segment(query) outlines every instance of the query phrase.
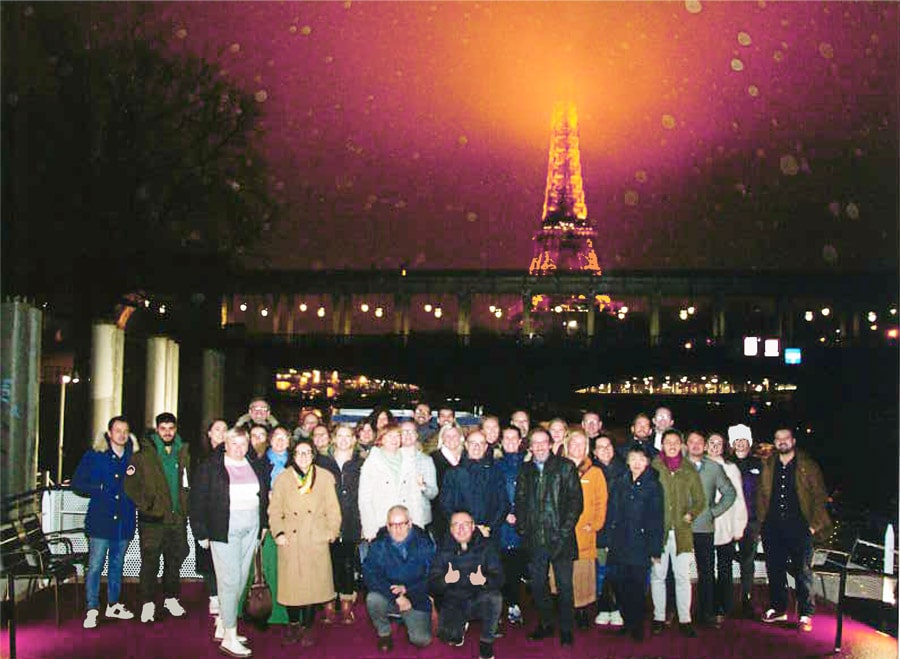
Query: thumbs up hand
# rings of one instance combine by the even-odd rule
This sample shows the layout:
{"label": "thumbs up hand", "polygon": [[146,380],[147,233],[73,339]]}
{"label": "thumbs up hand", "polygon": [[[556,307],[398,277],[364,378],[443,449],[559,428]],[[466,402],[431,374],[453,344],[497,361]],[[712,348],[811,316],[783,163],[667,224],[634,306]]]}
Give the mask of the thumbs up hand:
{"label": "thumbs up hand", "polygon": [[457,570],[453,570],[452,562],[448,564],[448,570],[445,576],[445,583],[450,584],[457,583],[460,578],[460,572]]}
{"label": "thumbs up hand", "polygon": [[470,583],[475,586],[482,586],[486,584],[487,578],[483,575],[480,563],[476,571],[476,572],[470,574],[469,577]]}

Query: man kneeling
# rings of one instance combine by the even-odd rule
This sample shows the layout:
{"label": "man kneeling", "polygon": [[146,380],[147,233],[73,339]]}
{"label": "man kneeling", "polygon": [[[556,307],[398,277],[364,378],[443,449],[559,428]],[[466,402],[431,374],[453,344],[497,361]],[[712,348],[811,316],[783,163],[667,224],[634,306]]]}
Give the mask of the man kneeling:
{"label": "man kneeling", "polygon": [[389,615],[400,615],[408,631],[410,643],[419,647],[425,647],[431,643],[431,603],[427,593],[428,579],[428,569],[435,552],[433,543],[425,531],[411,524],[408,508],[398,505],[390,508],[387,515],[387,526],[381,528],[370,546],[362,566],[364,579],[368,592],[366,599],[367,611],[378,633],[378,649],[386,653],[393,647]]}
{"label": "man kneeling", "polygon": [[440,603],[437,635],[442,641],[455,646],[462,646],[465,641],[464,637],[470,619],[478,619],[481,623],[481,635],[478,655],[482,659],[493,659],[493,646],[502,605],[501,588],[503,584],[502,564],[495,544],[482,536],[481,531],[476,528],[471,514],[459,510],[450,517],[450,535],[446,537],[433,561],[429,579],[431,592]]}

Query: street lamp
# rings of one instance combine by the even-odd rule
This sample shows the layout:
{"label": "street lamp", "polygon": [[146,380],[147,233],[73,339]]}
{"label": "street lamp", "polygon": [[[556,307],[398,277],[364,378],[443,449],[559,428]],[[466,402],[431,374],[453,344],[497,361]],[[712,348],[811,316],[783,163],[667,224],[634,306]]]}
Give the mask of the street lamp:
{"label": "street lamp", "polygon": [[66,406],[66,389],[69,384],[77,384],[80,380],[76,371],[73,375],[63,374],[60,379],[60,408],[59,423],[58,446],[57,484],[61,484],[63,479],[63,463],[64,441],[65,408]]}

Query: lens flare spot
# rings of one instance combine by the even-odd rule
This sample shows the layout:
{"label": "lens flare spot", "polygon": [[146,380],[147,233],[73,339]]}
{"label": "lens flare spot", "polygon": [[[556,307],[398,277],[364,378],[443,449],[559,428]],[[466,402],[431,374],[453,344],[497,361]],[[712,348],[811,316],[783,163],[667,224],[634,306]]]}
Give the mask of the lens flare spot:
{"label": "lens flare spot", "polygon": [[799,171],[799,165],[795,157],[790,154],[781,155],[780,162],[780,169],[783,174],[789,176],[795,176]]}
{"label": "lens flare spot", "polygon": [[472,211],[469,211],[466,215],[466,220],[471,223],[477,222],[478,218],[478,214]]}
{"label": "lens flare spot", "polygon": [[860,216],[860,211],[858,205],[850,201],[845,208],[845,212],[848,218],[852,220],[858,220]]}
{"label": "lens flare spot", "polygon": [[177,38],[182,40],[188,37],[188,32],[186,28],[179,28],[174,33]]}
{"label": "lens flare spot", "polygon": [[698,0],[685,0],[685,8],[688,13],[693,14],[699,14],[703,8],[701,2]]}
{"label": "lens flare spot", "polygon": [[312,30],[311,26],[307,25],[303,25],[299,30],[301,35],[307,36],[311,34]]}
{"label": "lens flare spot", "polygon": [[836,201],[831,201],[828,206],[828,210],[833,217],[837,218],[840,216],[841,210],[841,206],[840,202]]}
{"label": "lens flare spot", "polygon": [[235,54],[240,52],[241,48],[240,44],[238,43],[232,43],[229,48],[230,52]]}
{"label": "lens flare spot", "polygon": [[457,144],[460,146],[465,146],[468,144],[468,140],[467,136],[463,135],[460,135],[457,139]]}
{"label": "lens flare spot", "polygon": [[825,42],[821,42],[818,47],[819,52],[822,57],[826,59],[833,59],[834,55],[834,51],[833,46],[829,43]]}
{"label": "lens flare spot", "polygon": [[647,172],[644,170],[638,170],[635,174],[635,180],[641,183],[647,182],[648,178]]}
{"label": "lens flare spot", "polygon": [[737,34],[737,40],[739,44],[746,47],[752,44],[752,37],[746,32],[742,31]]}
{"label": "lens flare spot", "polygon": [[661,121],[663,128],[670,130],[676,128],[676,121],[674,116],[670,114],[663,114]]}
{"label": "lens flare spot", "polygon": [[838,259],[838,250],[832,245],[828,244],[823,247],[822,252],[822,257],[827,263],[831,264],[835,263]]}
{"label": "lens flare spot", "polygon": [[630,206],[636,206],[639,201],[639,194],[634,190],[627,190],[624,195],[624,201],[625,205]]}
{"label": "lens flare spot", "polygon": [[744,64],[741,59],[736,58],[731,59],[731,69],[736,72],[744,71]]}
{"label": "lens flare spot", "polygon": [[758,97],[759,93],[759,88],[755,85],[750,85],[747,90],[749,95],[752,97]]}
{"label": "lens flare spot", "polygon": [[776,62],[782,62],[784,58],[784,55],[782,51],[778,50],[776,50],[773,54],[773,60]]}
{"label": "lens flare spot", "polygon": [[293,25],[289,26],[288,30],[290,34],[296,34],[298,31],[298,29],[296,25]]}
{"label": "lens flare spot", "polygon": [[267,101],[268,95],[266,89],[260,89],[254,95],[254,99],[259,103],[263,103]]}

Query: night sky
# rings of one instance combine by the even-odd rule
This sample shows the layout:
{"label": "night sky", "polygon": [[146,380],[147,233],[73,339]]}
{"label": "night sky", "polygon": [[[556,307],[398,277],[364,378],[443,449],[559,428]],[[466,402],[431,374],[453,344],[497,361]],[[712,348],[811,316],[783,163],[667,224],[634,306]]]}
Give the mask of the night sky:
{"label": "night sky", "polygon": [[482,2],[174,3],[158,6],[175,52],[185,48],[214,60],[225,74],[252,92],[264,110],[265,148],[272,170],[271,190],[285,205],[282,219],[269,230],[264,256],[247,265],[286,268],[391,268],[405,262],[412,268],[527,268],[543,202],[551,114],[554,102],[568,96],[578,105],[587,209],[601,236],[597,252],[604,272],[622,268],[721,268],[846,269],[898,267],[898,6],[894,3],[687,2],[645,3]]}

